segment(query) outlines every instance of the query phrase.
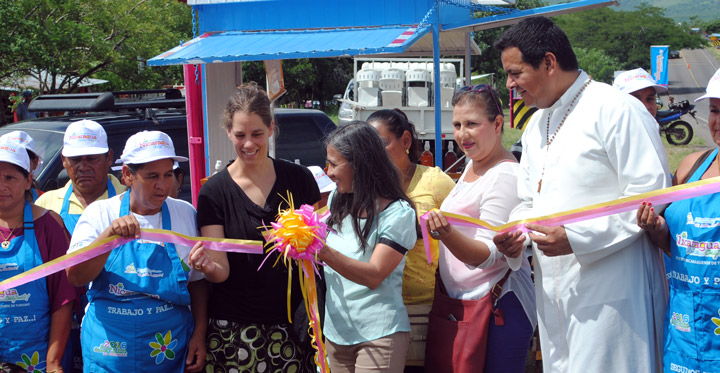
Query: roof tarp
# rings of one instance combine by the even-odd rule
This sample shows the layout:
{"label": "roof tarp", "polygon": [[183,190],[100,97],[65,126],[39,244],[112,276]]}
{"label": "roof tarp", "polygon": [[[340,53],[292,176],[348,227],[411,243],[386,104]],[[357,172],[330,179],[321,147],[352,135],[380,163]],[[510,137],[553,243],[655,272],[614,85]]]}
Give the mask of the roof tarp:
{"label": "roof tarp", "polygon": [[421,37],[430,31],[430,26],[419,27],[410,26],[334,29],[271,31],[259,31],[255,32],[239,31],[213,32],[204,34],[149,60],[148,65],[155,66],[181,64],[193,64],[303,58],[328,57],[390,53],[401,53]]}
{"label": "roof tarp", "polygon": [[454,30],[459,31],[476,31],[500,27],[510,25],[517,23],[523,19],[535,16],[542,16],[549,17],[572,13],[606,6],[618,4],[616,0],[579,0],[572,2],[518,11],[474,19],[454,24],[450,24],[442,25],[442,31]]}
{"label": "roof tarp", "polygon": [[[303,58],[313,58],[381,54],[432,55],[432,38],[431,27],[427,25],[421,27],[403,26],[360,28],[266,31],[231,31],[206,33],[149,60],[148,65],[155,66],[186,64],[194,64]],[[442,33],[440,39],[441,55],[460,55],[465,53],[465,32],[454,32]],[[473,54],[479,54],[479,49],[473,41],[471,46]]]}

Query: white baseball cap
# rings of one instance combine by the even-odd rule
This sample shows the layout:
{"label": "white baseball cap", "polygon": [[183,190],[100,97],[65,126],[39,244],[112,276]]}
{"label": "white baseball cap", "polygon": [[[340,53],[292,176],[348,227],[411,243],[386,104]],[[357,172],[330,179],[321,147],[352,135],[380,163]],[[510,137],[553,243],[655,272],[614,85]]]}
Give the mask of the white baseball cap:
{"label": "white baseball cap", "polygon": [[[111,169],[113,171],[121,171],[123,167],[122,164],[122,159],[118,159],[115,163],[121,165],[116,166],[112,166]],[[173,170],[175,170],[179,168],[179,164],[176,160],[173,165]]]}
{"label": "white baseball cap", "polygon": [[14,142],[24,146],[26,149],[34,154],[42,161],[43,159],[42,155],[38,153],[35,149],[35,144],[34,140],[30,135],[23,131],[13,131],[1,136],[0,137],[0,141],[6,140],[10,142]]}
{"label": "white baseball cap", "polygon": [[331,192],[336,189],[336,185],[325,173],[321,167],[315,166],[309,166],[308,168],[312,173],[319,188],[321,193]]}
{"label": "white baseball cap", "polygon": [[0,162],[7,162],[19,166],[24,169],[28,172],[30,172],[30,161],[27,152],[26,148],[22,145],[15,142],[2,139],[0,142]]}
{"label": "white baseball cap", "polygon": [[706,99],[711,98],[720,98],[720,68],[715,73],[710,79],[707,86],[706,94],[694,100],[696,102]]}
{"label": "white baseball cap", "polygon": [[613,82],[613,86],[625,93],[630,93],[650,87],[655,89],[656,94],[666,92],[668,88],[658,84],[647,71],[641,68],[637,68],[637,69],[626,71],[618,75]]}
{"label": "white baseball cap", "polygon": [[131,136],[127,141],[120,159],[125,164],[142,164],[151,162],[162,159],[172,159],[173,161],[180,162],[188,161],[188,158],[176,155],[172,139],[166,134],[160,131],[142,131]]}
{"label": "white baseball cap", "polygon": [[107,140],[107,135],[103,127],[97,122],[89,120],[81,120],[71,123],[67,128],[64,135],[64,143],[62,155],[66,157],[72,157],[89,155],[106,154],[109,150]]}

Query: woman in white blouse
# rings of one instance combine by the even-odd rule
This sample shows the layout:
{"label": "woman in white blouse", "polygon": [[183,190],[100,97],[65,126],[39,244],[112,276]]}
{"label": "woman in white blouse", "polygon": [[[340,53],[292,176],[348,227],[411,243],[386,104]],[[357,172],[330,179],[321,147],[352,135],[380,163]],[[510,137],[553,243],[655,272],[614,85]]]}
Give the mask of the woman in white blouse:
{"label": "woman in white blouse", "polygon": [[[483,229],[452,226],[440,212],[431,212],[428,217],[427,228],[433,238],[440,240],[439,273],[445,289],[435,291],[445,291],[450,298],[464,300],[477,300],[488,295],[496,284],[501,283],[502,289],[494,306],[502,310],[505,321],[501,322],[491,315],[488,330],[487,351],[476,351],[485,354],[484,370],[488,372],[522,372],[536,322],[535,300],[529,265],[525,259],[517,271],[511,271],[505,257],[497,249],[492,240],[494,232]],[[518,165],[513,155],[502,146],[503,118],[499,102],[491,88],[485,85],[463,87],[455,93],[452,101],[453,113],[454,139],[470,161],[457,184],[442,204],[440,210],[483,220],[493,225],[506,224],[512,209],[518,204],[516,174]],[[441,315],[451,322],[458,322],[456,338],[461,338],[465,324],[471,324],[477,320],[464,320],[456,315]]]}

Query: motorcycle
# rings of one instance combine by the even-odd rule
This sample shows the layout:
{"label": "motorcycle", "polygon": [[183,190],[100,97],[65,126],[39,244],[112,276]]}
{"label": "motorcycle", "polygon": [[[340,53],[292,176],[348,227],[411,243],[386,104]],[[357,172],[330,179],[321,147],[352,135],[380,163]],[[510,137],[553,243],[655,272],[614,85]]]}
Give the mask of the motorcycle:
{"label": "motorcycle", "polygon": [[664,132],[667,140],[670,144],[677,145],[687,145],[691,140],[693,136],[693,129],[690,124],[680,119],[683,115],[688,114],[692,116],[697,122],[697,118],[695,117],[696,111],[693,110],[695,106],[690,104],[688,100],[684,100],[677,103],[670,103],[668,106],[670,110],[658,111],[656,115],[656,119],[659,125],[660,133]]}

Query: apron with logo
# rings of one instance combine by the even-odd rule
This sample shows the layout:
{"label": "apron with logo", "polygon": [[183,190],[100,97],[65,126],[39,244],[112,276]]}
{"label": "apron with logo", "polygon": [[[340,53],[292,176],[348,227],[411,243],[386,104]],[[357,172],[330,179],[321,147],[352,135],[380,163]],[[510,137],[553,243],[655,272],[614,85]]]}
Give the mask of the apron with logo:
{"label": "apron with logo", "polygon": [[[80,334],[80,324],[84,314],[84,310],[87,303],[87,298],[83,295],[76,301],[78,302],[74,310],[73,320],[70,334],[62,360],[61,364],[65,373],[82,372],[82,364]],[[73,234],[76,226],[81,214],[69,214],[70,199],[73,191],[73,185],[71,183],[64,197],[63,204],[60,211],[60,215],[66,227],[71,235]],[[113,198],[116,194],[115,188],[108,176],[107,188],[108,194],[108,198]]]}
{"label": "apron with logo", "polygon": [[[193,318],[189,309],[190,297],[187,287],[188,275],[173,244],[160,244],[135,240],[112,250],[103,269],[92,283],[88,292],[89,305],[81,328],[82,354],[85,371],[135,372],[139,371],[180,372],[184,369],[188,343],[193,330]],[[168,230],[172,227],[166,201],[161,208],[162,228]],[[129,215],[129,193],[125,193],[121,201],[120,216]]]}
{"label": "apron with logo", "polygon": [[[720,372],[720,192],[710,195],[674,202],[666,208],[665,217],[670,231],[671,249],[671,263],[668,271],[669,277],[670,295],[665,322],[665,333],[663,366],[665,372]],[[717,148],[689,179],[688,183],[699,180],[719,153]]]}
{"label": "apron with logo", "polygon": [[[72,183],[71,183],[64,197],[63,204],[61,208],[60,215],[66,227],[72,236],[76,225],[81,215],[81,214],[69,214],[70,198],[73,192],[73,187]],[[108,199],[114,197],[116,193],[115,189],[109,177],[108,178],[107,187],[108,195]]]}
{"label": "apron with logo", "polygon": [[[48,348],[50,324],[51,319],[46,279],[42,278],[15,288],[0,292],[0,361],[17,364],[29,371],[46,369],[46,361]],[[31,204],[25,200],[24,211],[24,234],[14,238],[7,249],[0,248],[0,280],[4,280],[24,272],[43,263],[35,235]]]}

